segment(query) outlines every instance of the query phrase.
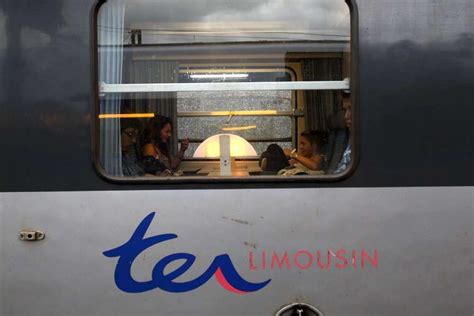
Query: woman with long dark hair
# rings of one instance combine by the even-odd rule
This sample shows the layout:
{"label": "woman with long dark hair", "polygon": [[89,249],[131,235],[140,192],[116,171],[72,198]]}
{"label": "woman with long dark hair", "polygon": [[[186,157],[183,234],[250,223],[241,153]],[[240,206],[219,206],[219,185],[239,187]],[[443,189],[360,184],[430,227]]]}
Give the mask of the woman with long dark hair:
{"label": "woman with long dark hair", "polygon": [[189,140],[182,141],[178,154],[173,158],[170,152],[170,140],[172,133],[172,123],[171,119],[165,116],[158,115],[156,116],[148,122],[145,132],[145,144],[143,147],[143,155],[146,171],[154,174],[163,176],[172,175],[179,166],[189,145]]}

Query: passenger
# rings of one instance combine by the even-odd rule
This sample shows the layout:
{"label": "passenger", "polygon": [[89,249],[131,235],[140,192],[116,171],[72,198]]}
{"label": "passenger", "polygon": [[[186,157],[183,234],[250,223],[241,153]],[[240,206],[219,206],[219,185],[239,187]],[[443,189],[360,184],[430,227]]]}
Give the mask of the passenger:
{"label": "passenger", "polygon": [[259,161],[259,165],[264,173],[265,174],[276,175],[280,170],[288,167],[289,165],[288,158],[285,154],[283,149],[277,144],[270,144],[267,148],[262,154]]}
{"label": "passenger", "polygon": [[169,144],[172,133],[172,123],[170,118],[161,115],[155,117],[148,122],[145,138],[145,144],[143,148],[143,153],[145,169],[146,172],[158,175],[165,176],[173,175],[179,166],[189,145],[189,140],[185,140],[181,142],[180,149],[176,157],[172,157],[170,151],[170,144]]}
{"label": "passenger", "polygon": [[328,140],[328,133],[321,131],[308,130],[301,133],[300,141],[298,150],[285,149],[284,152],[289,159],[289,163],[293,168],[288,171],[283,171],[279,174],[289,175],[298,174],[311,174],[315,171],[322,171],[326,166],[326,158],[323,153],[323,149]]}
{"label": "passenger", "polygon": [[[344,118],[346,126],[350,134],[352,127],[352,104],[351,100],[350,93],[345,93],[344,91],[343,96],[343,104]],[[333,172],[338,173],[342,172],[346,170],[351,161],[351,143],[349,139],[347,146],[335,171]]]}
{"label": "passenger", "polygon": [[136,142],[140,132],[141,128],[141,123],[136,119],[130,118],[120,120],[121,128],[121,138],[122,160],[122,172],[124,176],[130,177],[143,176],[145,173],[143,167],[138,160],[137,153]]}

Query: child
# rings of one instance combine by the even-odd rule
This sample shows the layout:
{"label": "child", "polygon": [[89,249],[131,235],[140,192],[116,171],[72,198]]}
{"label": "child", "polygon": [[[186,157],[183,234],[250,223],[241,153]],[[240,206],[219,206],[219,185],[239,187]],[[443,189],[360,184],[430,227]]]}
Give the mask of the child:
{"label": "child", "polygon": [[[328,140],[328,135],[326,132],[309,130],[301,133],[298,150],[285,149],[284,152],[286,156],[290,159],[289,162],[292,167],[299,169],[301,174],[311,174],[315,171],[322,171],[326,166],[326,159],[323,153],[323,148],[326,144]],[[280,172],[280,174],[286,174],[286,172]],[[299,174],[293,172],[291,174]]]}

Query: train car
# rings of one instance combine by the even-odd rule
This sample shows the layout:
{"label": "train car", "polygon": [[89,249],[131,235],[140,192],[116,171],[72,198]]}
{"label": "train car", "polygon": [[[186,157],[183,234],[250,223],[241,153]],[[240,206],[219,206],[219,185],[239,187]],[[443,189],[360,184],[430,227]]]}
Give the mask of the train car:
{"label": "train car", "polygon": [[305,0],[180,1],[162,0],[68,0],[0,1],[0,120],[2,151],[0,167],[0,315],[339,315],[473,315],[473,292],[473,115],[472,98],[474,69],[473,46],[473,1]]}

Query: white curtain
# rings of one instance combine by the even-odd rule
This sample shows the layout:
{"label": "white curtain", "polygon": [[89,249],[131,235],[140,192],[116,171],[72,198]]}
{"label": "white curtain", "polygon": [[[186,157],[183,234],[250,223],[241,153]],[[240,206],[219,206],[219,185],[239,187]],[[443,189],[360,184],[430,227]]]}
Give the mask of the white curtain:
{"label": "white curtain", "polygon": [[[109,0],[102,5],[99,11],[97,24],[98,38],[99,82],[104,82],[110,84],[122,84],[123,60],[124,22],[125,5],[123,0]],[[108,175],[117,176],[122,176],[122,158],[120,124],[120,119],[100,119],[100,161],[102,166]],[[111,94],[100,97],[100,114],[120,114],[121,94]]]}

